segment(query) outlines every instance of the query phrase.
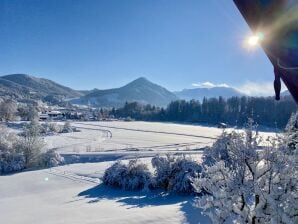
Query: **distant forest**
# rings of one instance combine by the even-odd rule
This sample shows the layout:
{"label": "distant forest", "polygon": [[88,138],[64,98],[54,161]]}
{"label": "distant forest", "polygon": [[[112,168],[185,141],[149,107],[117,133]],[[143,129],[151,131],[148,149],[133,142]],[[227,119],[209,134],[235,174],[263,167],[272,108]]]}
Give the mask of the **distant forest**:
{"label": "distant forest", "polygon": [[276,102],[273,97],[233,97],[226,99],[221,97],[215,98],[204,99],[200,102],[195,100],[188,101],[182,100],[173,101],[165,108],[161,108],[150,105],[142,105],[136,102],[126,103],[122,108],[110,110],[110,114],[115,116],[117,118],[129,117],[136,120],[151,121],[185,122],[206,124],[211,125],[216,125],[222,122],[232,126],[242,127],[247,122],[248,118],[252,118],[258,125],[280,129],[285,127],[290,116],[293,112],[297,111],[298,107],[297,106],[291,97],[287,96]]}

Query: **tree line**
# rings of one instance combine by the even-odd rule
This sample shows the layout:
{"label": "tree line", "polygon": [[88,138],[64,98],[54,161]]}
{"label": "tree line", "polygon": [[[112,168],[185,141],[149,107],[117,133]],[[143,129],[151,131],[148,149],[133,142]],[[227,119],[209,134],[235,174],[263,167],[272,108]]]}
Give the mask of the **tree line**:
{"label": "tree line", "polygon": [[195,100],[188,101],[182,100],[172,101],[165,109],[150,105],[143,105],[136,102],[126,103],[122,108],[110,110],[110,114],[117,118],[129,117],[136,120],[153,121],[167,121],[182,122],[199,123],[211,125],[216,125],[222,122],[227,124],[230,126],[236,126],[241,127],[246,123],[248,118],[252,118],[259,125],[274,128],[284,128],[286,125],[289,118],[293,112],[297,111],[298,107],[290,96],[284,97],[279,101],[277,101],[272,97],[233,97],[226,99],[222,97],[214,98],[204,98],[202,102]]}
{"label": "tree line", "polygon": [[[222,97],[214,98],[204,98],[202,102],[195,100],[188,101],[182,100],[172,101],[167,107],[163,108],[157,107],[153,105],[145,105],[134,102],[128,102],[121,108],[113,108],[111,109],[103,108],[92,111],[94,118],[101,119],[110,117],[121,118],[131,118],[136,120],[170,122],[179,122],[198,123],[210,125],[217,125],[220,123],[225,123],[230,126],[235,126],[242,127],[246,123],[248,118],[251,118],[260,125],[273,128],[284,128],[290,116],[293,112],[297,111],[298,107],[290,96],[283,97],[280,101],[276,101],[273,97],[244,97],[233,97],[226,99]],[[18,104],[10,99],[0,102],[0,121],[6,121],[18,119],[25,120],[33,120],[38,116],[37,111],[40,111],[43,106],[41,103],[29,104]]]}

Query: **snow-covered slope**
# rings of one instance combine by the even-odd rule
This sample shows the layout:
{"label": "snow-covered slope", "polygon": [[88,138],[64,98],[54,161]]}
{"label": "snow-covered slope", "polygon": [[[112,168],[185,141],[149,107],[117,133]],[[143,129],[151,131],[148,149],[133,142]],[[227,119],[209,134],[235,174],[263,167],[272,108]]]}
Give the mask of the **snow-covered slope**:
{"label": "snow-covered slope", "polygon": [[221,97],[227,98],[235,96],[240,96],[244,95],[235,89],[230,87],[214,87],[212,88],[199,88],[189,89],[185,89],[181,91],[174,92],[180,99],[189,100],[193,99],[202,101],[202,100],[204,97],[209,98],[223,96]]}
{"label": "snow-covered slope", "polygon": [[25,97],[30,97],[41,98],[47,96],[55,96],[63,98],[69,98],[82,96],[83,94],[78,91],[74,90],[47,79],[35,77],[30,75],[24,74],[14,74],[10,75],[0,76],[0,95],[4,95],[9,96],[13,95],[19,98]]}
{"label": "snow-covered slope", "polygon": [[160,106],[165,106],[172,101],[178,99],[175,95],[166,89],[158,85],[151,82],[145,78],[142,77],[137,79],[122,87],[118,88],[103,90],[95,90],[88,94],[78,99],[71,101],[79,104],[86,104],[90,103],[93,105],[104,107],[119,107],[123,106],[127,102],[133,102],[135,101],[144,104],[150,104]]}

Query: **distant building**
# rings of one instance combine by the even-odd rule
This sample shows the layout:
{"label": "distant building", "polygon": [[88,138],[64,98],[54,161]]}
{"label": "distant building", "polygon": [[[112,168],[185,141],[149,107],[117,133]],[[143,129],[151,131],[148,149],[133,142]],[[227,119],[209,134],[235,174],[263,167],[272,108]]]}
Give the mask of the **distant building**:
{"label": "distant building", "polygon": [[39,119],[40,121],[49,120],[49,117],[47,113],[42,113],[40,114],[39,115]]}
{"label": "distant building", "polygon": [[47,112],[39,114],[39,119],[42,120],[60,120],[64,119],[65,116],[64,113],[63,113],[59,111],[50,111],[48,112]]}
{"label": "distant building", "polygon": [[85,115],[81,112],[73,111],[69,112],[65,112],[65,117],[66,119],[77,120],[82,120],[84,116]]}

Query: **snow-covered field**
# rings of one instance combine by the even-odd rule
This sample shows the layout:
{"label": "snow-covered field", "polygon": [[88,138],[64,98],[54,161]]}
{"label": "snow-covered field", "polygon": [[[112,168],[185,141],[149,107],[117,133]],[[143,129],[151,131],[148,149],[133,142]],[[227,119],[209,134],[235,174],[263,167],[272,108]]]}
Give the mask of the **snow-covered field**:
{"label": "snow-covered field", "polygon": [[137,149],[143,151],[159,151],[164,150],[168,151],[179,150],[186,150],[198,148],[209,145],[213,142],[215,137],[221,133],[221,129],[207,127],[175,124],[142,122],[122,122],[119,121],[115,122],[73,122],[72,125],[82,131],[73,133],[46,137],[46,141],[49,148],[56,148],[61,152],[65,153],[66,152],[86,152],[86,149],[97,152],[112,151],[132,151]]}
{"label": "snow-covered field", "polygon": [[[192,206],[193,198],[189,197],[163,195],[159,192],[128,192],[108,188],[100,184],[100,178],[107,167],[115,160],[120,158],[125,159],[132,157],[140,157],[149,163],[150,157],[158,153],[193,153],[199,160],[202,151],[192,149],[198,149],[211,144],[222,131],[216,128],[197,126],[174,124],[139,122],[115,122],[75,122],[71,125],[77,127],[82,131],[45,137],[48,148],[55,148],[63,155],[74,155],[91,158],[98,157],[101,162],[91,163],[78,163],[44,170],[30,171],[0,177],[0,222],[9,224],[20,223],[24,224],[31,223],[122,223],[209,223],[208,219],[200,214],[200,210]],[[266,136],[272,133],[261,133]]]}
{"label": "snow-covered field", "polygon": [[162,195],[160,192],[128,192],[115,189],[111,189],[100,184],[99,178],[111,162],[96,163],[73,164],[50,169],[26,172],[0,177],[0,207],[1,223],[10,224],[18,223],[23,224],[46,223],[50,224],[71,223],[83,224],[84,223],[152,223],[199,223],[209,223],[208,219],[200,214],[200,210],[192,207],[193,199],[190,197]]}

